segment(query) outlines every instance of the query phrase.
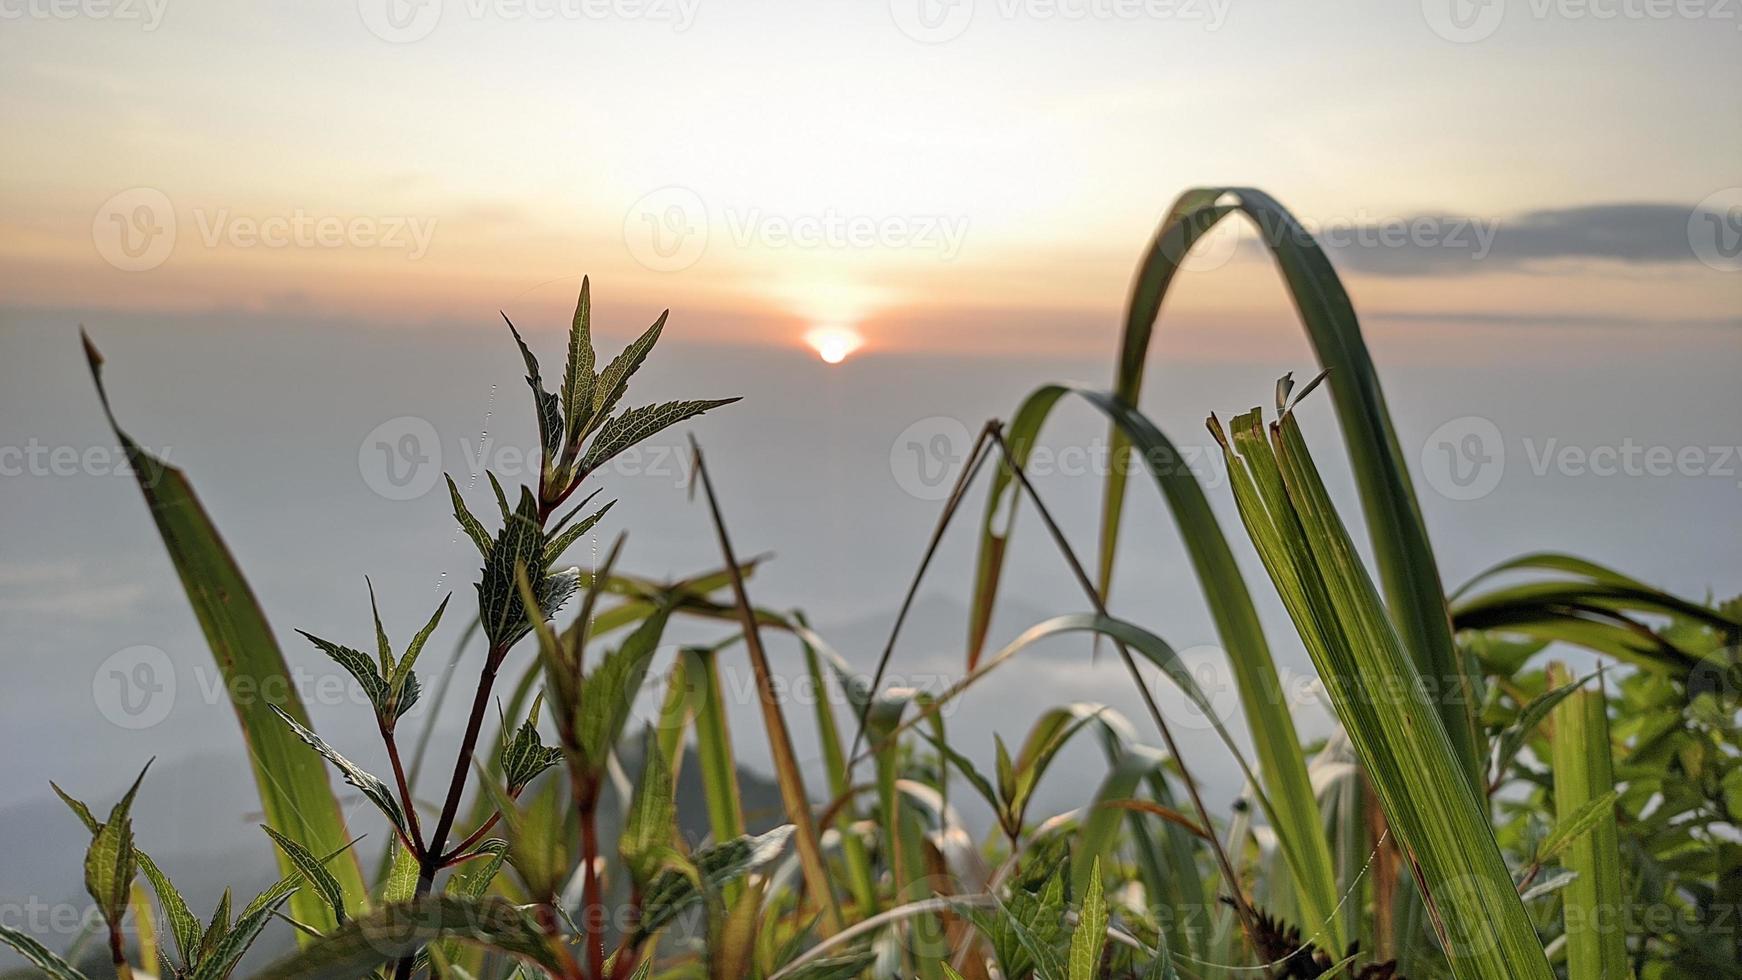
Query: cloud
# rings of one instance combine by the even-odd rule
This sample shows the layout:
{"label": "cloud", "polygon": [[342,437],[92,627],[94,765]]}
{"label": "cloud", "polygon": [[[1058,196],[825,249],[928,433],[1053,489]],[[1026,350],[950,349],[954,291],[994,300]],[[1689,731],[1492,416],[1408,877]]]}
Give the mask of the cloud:
{"label": "cloud", "polygon": [[1358,274],[1404,277],[1463,275],[1518,270],[1553,262],[1617,262],[1640,265],[1697,263],[1689,232],[1694,207],[1668,203],[1609,203],[1525,212],[1511,217],[1490,218],[1428,213],[1307,225],[1342,270]]}

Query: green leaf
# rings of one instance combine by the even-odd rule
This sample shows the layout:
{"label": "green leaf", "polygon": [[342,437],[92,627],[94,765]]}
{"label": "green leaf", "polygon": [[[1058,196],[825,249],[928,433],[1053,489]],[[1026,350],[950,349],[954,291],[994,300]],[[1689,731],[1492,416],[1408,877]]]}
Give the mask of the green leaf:
{"label": "green leaf", "polygon": [[1029,924],[1000,902],[997,907],[1002,917],[1002,926],[1012,934],[1034,964],[1034,973],[1036,980],[1067,980],[1067,969],[1048,939],[1036,933]]}
{"label": "green leaf", "polygon": [[605,422],[583,456],[580,469],[583,474],[594,471],[616,455],[665,429],[715,408],[741,400],[737,398],[707,400],[672,401],[629,409]]}
{"label": "green leaf", "polygon": [[616,745],[629,718],[635,697],[642,687],[648,669],[670,616],[670,608],[661,603],[617,649],[606,654],[585,680],[582,696],[588,707],[575,722],[578,745],[585,764],[594,771],[602,771],[608,754]]}
{"label": "green leaf", "polygon": [[536,727],[543,695],[535,701],[527,719],[503,745],[501,756],[501,768],[509,794],[515,794],[539,775],[562,760],[561,748],[546,747],[542,742]]}
{"label": "green leaf", "polygon": [[318,859],[299,844],[267,826],[261,827],[290,860],[304,878],[333,911],[338,922],[342,924],[346,919],[343,895],[337,881]]}
{"label": "green leaf", "polygon": [[793,825],[784,825],[758,836],[743,836],[698,851],[690,858],[696,872],[694,878],[680,870],[664,870],[651,881],[645,892],[641,922],[636,926],[635,937],[639,939],[657,931],[708,893],[716,892],[724,885],[771,861],[780,854],[793,834]]}
{"label": "green leaf", "polygon": [[115,804],[108,817],[95,834],[87,851],[85,861],[85,887],[110,926],[118,926],[124,916],[137,867],[130,815],[131,805],[146,773],[143,769],[122,799]]}
{"label": "green leaf", "polygon": [[383,904],[407,901],[414,897],[420,873],[419,862],[403,842],[396,837],[389,842],[393,855],[380,899]]}
{"label": "green leaf", "polygon": [[557,561],[567,549],[599,523],[616,501],[612,500],[600,509],[566,530],[555,535],[545,546],[543,552],[543,566],[547,567]]}
{"label": "green leaf", "polygon": [[201,924],[191,911],[184,898],[167,876],[153,861],[142,852],[136,852],[140,867],[156,893],[160,905],[169,921],[171,931],[184,965],[192,965],[200,954]]}
{"label": "green leaf", "polygon": [[938,752],[943,759],[958,770],[974,789],[988,804],[996,814],[1002,815],[1005,809],[997,792],[992,785],[977,769],[970,760],[941,740],[934,737],[928,733],[920,732]]}
{"label": "green leaf", "polygon": [[[481,618],[487,635],[494,646],[506,647],[525,635],[531,628],[515,587],[515,569],[523,564],[534,576],[542,569],[542,530],[538,520],[538,505],[530,490],[522,486],[518,506],[505,520],[502,528],[486,559],[480,580],[476,584]],[[554,611],[540,607],[545,620]],[[541,590],[543,580],[535,579]]]}
{"label": "green leaf", "polygon": [[543,387],[538,362],[510,320],[504,315],[516,343],[523,357],[527,372],[526,380],[534,395],[535,412],[540,434],[540,443],[547,462],[556,459],[561,450],[564,431],[563,412],[557,395],[548,391]]}
{"label": "green leaf", "polygon": [[1503,778],[1511,763],[1536,729],[1549,715],[1561,701],[1580,688],[1582,681],[1565,684],[1534,699],[1520,713],[1516,721],[1505,729],[1497,739],[1495,774],[1496,780]]}
{"label": "green leaf", "polygon": [[[1017,794],[1017,782],[1013,763],[1007,748],[1001,737],[994,733],[995,751],[995,770],[1000,798],[1008,805],[1013,803]],[[1014,806],[1010,807],[1014,811]]]}
{"label": "green leaf", "polygon": [[1267,429],[1257,409],[1234,420],[1232,443],[1212,416],[1211,429],[1223,446],[1235,500],[1247,529],[1376,791],[1388,819],[1426,891],[1435,926],[1455,977],[1466,980],[1503,976],[1527,980],[1550,980],[1554,975],[1496,842],[1484,795],[1464,774],[1460,751],[1406,644],[1392,620],[1321,480],[1292,410]]}
{"label": "green leaf", "polygon": [[643,334],[630,344],[600,373],[593,392],[593,414],[595,419],[607,417],[626,390],[628,382],[657,342],[669,315],[668,310],[662,312],[653,324]]}
{"label": "green leaf", "polygon": [[1099,976],[1102,953],[1105,947],[1108,912],[1105,904],[1100,860],[1098,856],[1092,862],[1088,885],[1082,903],[1076,928],[1072,936],[1069,951],[1069,980],[1095,980]]}
{"label": "green leaf", "polygon": [[[1070,385],[1047,385],[1033,391],[1015,412],[1006,439],[1014,465],[1025,465],[1053,408],[1065,395],[1074,395],[1105,415],[1147,471],[1173,518],[1230,667],[1263,781],[1260,802],[1275,829],[1308,930],[1330,918],[1340,893],[1292,713],[1278,708],[1288,702],[1249,590],[1213,509],[1182,451],[1146,417],[1113,394]],[[980,662],[1018,501],[1012,465],[995,469],[983,523],[970,638],[970,670]],[[1353,937],[1340,937],[1341,923],[1330,920],[1328,946],[1339,947]]]}
{"label": "green leaf", "polygon": [[1585,800],[1559,819],[1556,825],[1540,845],[1537,856],[1538,862],[1545,862],[1555,859],[1565,850],[1591,832],[1606,819],[1613,819],[1613,809],[1619,797],[1619,791],[1611,789],[1599,796]]}
{"label": "green leaf", "polygon": [[[252,590],[182,471],[146,453],[118,426],[102,383],[102,356],[86,336],[84,349],[106,414],[134,472],[160,536],[175,567],[228,692],[282,691],[281,707],[303,723],[307,718],[289,669]],[[267,823],[318,853],[338,850],[348,839],[341,811],[320,759],[279,724],[262,697],[232,698]],[[368,893],[353,856],[333,869],[350,900],[361,901]],[[294,899],[292,909],[297,919],[322,926],[332,920],[317,896],[309,895]],[[281,858],[281,873],[292,871],[287,860]]]}
{"label": "green leaf", "polygon": [[387,707],[388,688],[378,670],[376,663],[361,651],[331,642],[299,629],[297,631],[336,663],[342,667],[358,681],[370,703],[379,712],[385,712]]}
{"label": "green leaf", "polygon": [[451,476],[446,476],[452,504],[454,516],[462,528],[477,547],[481,555],[487,558],[490,554],[493,547],[492,538],[481,522],[473,515],[465,504]]}
{"label": "green leaf", "polygon": [[198,958],[202,966],[213,961],[213,955],[231,932],[232,895],[230,889],[226,887],[203,933],[199,944],[200,954]]}
{"label": "green leaf", "polygon": [[345,781],[362,792],[392,823],[402,833],[406,832],[406,820],[402,809],[392,790],[381,780],[345,758],[316,734],[304,727],[275,705],[270,706],[295,735],[317,751],[339,770]]}
{"label": "green leaf", "polygon": [[509,843],[500,839],[492,838],[481,843],[469,853],[489,856],[476,863],[464,864],[448,878],[446,893],[466,898],[477,898],[483,896],[495,878],[505,860]]}
{"label": "green leaf", "polygon": [[49,950],[30,935],[8,926],[0,925],[0,941],[5,943],[53,980],[89,980],[86,976],[60,957]]}
{"label": "green leaf", "polygon": [[405,687],[407,678],[411,676],[413,667],[426,643],[439,624],[451,597],[451,592],[442,601],[422,629],[416,634],[400,659],[391,678],[390,686],[396,695]]}
{"label": "green leaf", "polygon": [[382,623],[372,581],[366,576],[366,583],[370,598],[373,622],[378,651],[379,665],[379,676],[384,679],[394,675],[395,665],[392,649]]}
{"label": "green leaf", "polygon": [[445,894],[380,908],[365,916],[358,916],[312,945],[265,968],[258,980],[355,980],[382,965],[415,952],[437,939],[450,938],[496,950],[560,974],[561,960],[525,912],[498,898],[467,899]]}
{"label": "green leaf", "polygon": [[674,789],[672,777],[650,728],[644,755],[645,759],[640,781],[630,807],[619,842],[619,850],[624,862],[639,883],[647,883],[659,869],[654,859],[670,846],[673,834],[675,815]]}
{"label": "green leaf", "polygon": [[562,391],[562,401],[564,412],[564,428],[571,444],[593,415],[593,397],[595,353],[591,341],[590,312],[590,281],[584,275],[569,335],[568,354]]}

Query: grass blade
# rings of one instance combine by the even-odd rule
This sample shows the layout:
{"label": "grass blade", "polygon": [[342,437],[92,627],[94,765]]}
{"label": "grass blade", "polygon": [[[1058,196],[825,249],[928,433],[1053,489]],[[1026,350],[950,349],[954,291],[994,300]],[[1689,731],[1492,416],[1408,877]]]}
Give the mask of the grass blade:
{"label": "grass blade", "polygon": [[[86,336],[85,353],[107,417],[130,463],[154,521],[229,691],[283,691],[276,705],[305,728],[310,724],[285,660],[249,584],[181,470],[149,455],[118,426],[101,380],[102,356]],[[321,757],[273,715],[275,703],[263,698],[231,699],[244,736],[267,824],[313,853],[330,853],[344,848],[350,839]],[[367,889],[355,855],[347,855],[331,868],[348,905],[361,908],[367,901]],[[317,894],[300,891],[291,898],[294,919],[330,929],[338,921]],[[280,852],[277,857],[281,873],[292,874],[296,867]]]}
{"label": "grass blade", "polygon": [[1455,977],[1465,980],[1507,977],[1519,980],[1550,980],[1554,976],[1495,840],[1484,801],[1465,774],[1458,751],[1323,486],[1291,411],[1266,432],[1258,410],[1235,419],[1232,443],[1213,417],[1210,427],[1224,447],[1237,503],[1255,545],[1319,672],[1335,708],[1428,895],[1436,930]]}
{"label": "grass blade", "polygon": [[[1613,804],[1603,807],[1592,828],[1569,843],[1559,859],[1562,866],[1578,876],[1562,890],[1569,980],[1615,980],[1629,976],[1625,934],[1616,911],[1625,907],[1617,824]],[[1569,695],[1553,710],[1554,733],[1552,753],[1556,813],[1565,823],[1603,799],[1612,799],[1614,788],[1606,699],[1601,689],[1580,688]],[[1551,667],[1551,684],[1566,684],[1570,678],[1564,666]]]}

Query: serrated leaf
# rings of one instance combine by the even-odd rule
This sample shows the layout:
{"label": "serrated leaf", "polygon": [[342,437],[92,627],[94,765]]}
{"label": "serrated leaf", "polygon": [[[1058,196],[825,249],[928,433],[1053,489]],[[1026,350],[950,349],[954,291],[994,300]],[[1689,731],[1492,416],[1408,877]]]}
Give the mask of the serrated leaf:
{"label": "serrated leaf", "polygon": [[508,844],[504,839],[492,838],[481,843],[469,853],[476,855],[488,854],[476,868],[466,863],[448,879],[445,889],[447,893],[464,897],[477,898],[485,894],[505,860]]}
{"label": "serrated leaf", "polygon": [[222,894],[211,918],[202,934],[199,945],[200,953],[199,959],[202,966],[210,960],[214,952],[230,933],[230,919],[232,908],[232,892],[227,887]]}
{"label": "serrated leaf", "polygon": [[509,793],[516,793],[540,774],[560,762],[562,758],[562,749],[543,745],[536,727],[537,702],[527,719],[504,744],[501,753],[501,768]]}
{"label": "serrated leaf", "polygon": [[615,499],[605,504],[602,508],[566,530],[558,534],[547,543],[543,552],[543,565],[547,567],[559,559],[567,549],[595,526],[615,504]]}
{"label": "serrated leaf", "polygon": [[527,371],[526,380],[534,395],[535,411],[540,434],[540,443],[547,461],[554,460],[561,451],[563,435],[563,412],[557,395],[543,388],[538,362],[510,320],[504,315],[516,343],[522,355]]}
{"label": "serrated leaf", "polygon": [[413,667],[426,643],[438,626],[451,598],[450,592],[442,601],[425,625],[414,637],[404,652],[391,676],[390,689],[397,694],[411,674]]}
{"label": "serrated leaf", "polygon": [[261,829],[268,835],[288,858],[297,870],[334,913],[338,922],[342,924],[346,918],[342,893],[337,881],[315,857],[299,844],[268,826],[261,825]]}
{"label": "serrated leaf", "polygon": [[393,825],[403,834],[406,829],[405,815],[392,790],[381,780],[355,764],[340,754],[316,734],[305,728],[276,705],[271,705],[272,709],[295,734],[339,770],[345,781],[360,791],[385,814]]}
{"label": "serrated leaf", "polygon": [[395,670],[394,658],[389,640],[382,623],[375,592],[371,580],[366,575],[366,583],[370,598],[372,616],[378,651],[380,670],[379,676],[383,679],[393,677]]}
{"label": "serrated leaf", "polygon": [[1104,897],[1100,860],[1098,856],[1092,862],[1089,883],[1083,899],[1076,928],[1072,935],[1069,951],[1069,980],[1094,980],[1099,975],[1101,957],[1105,946],[1108,915]]}
{"label": "serrated leaf", "polygon": [[30,935],[5,925],[0,925],[0,941],[5,943],[53,980],[89,980],[86,976],[56,954],[52,952]]}
{"label": "serrated leaf", "polygon": [[635,932],[636,937],[644,937],[658,930],[707,893],[716,892],[727,883],[774,859],[784,849],[794,830],[793,825],[784,825],[759,836],[742,836],[696,852],[690,859],[695,872],[694,878],[678,870],[661,871],[650,883],[644,896],[642,919]]}
{"label": "serrated leaf", "polygon": [[619,853],[638,882],[644,883],[652,879],[659,868],[657,861],[662,850],[670,847],[675,819],[674,787],[670,771],[649,728],[641,779],[631,803],[619,841]]}
{"label": "serrated leaf", "polygon": [[110,926],[118,925],[125,912],[137,867],[130,815],[131,805],[146,773],[143,769],[125,795],[112,808],[108,817],[95,834],[86,852],[85,867],[85,887]]}
{"label": "serrated leaf", "polygon": [[[282,877],[248,903],[236,918],[234,925],[220,930],[220,923],[227,923],[230,910],[231,893],[226,891],[207,937],[210,942],[202,942],[205,953],[193,975],[193,980],[222,980],[232,974],[236,965],[252,946],[266,926],[286,901],[301,891],[305,879],[300,872],[293,872]],[[320,864],[324,867],[353,846],[354,840],[322,858]]]}
{"label": "serrated leaf", "polygon": [[504,900],[489,898],[474,900],[443,894],[385,907],[356,918],[316,943],[267,967],[258,977],[262,980],[353,980],[388,962],[416,952],[434,940],[450,938],[497,950],[536,964],[560,976],[563,965],[550,944],[526,913]]}
{"label": "serrated leaf", "polygon": [[593,397],[595,354],[591,340],[590,313],[590,280],[584,275],[569,335],[568,356],[562,391],[565,430],[571,443],[593,415]]}
{"label": "serrated leaf", "polygon": [[51,781],[51,787],[56,794],[75,814],[93,836],[101,829],[101,823],[97,821],[87,805],[66,793],[61,787]]}
{"label": "serrated leaf", "polygon": [[530,627],[515,588],[515,568],[523,564],[532,573],[542,568],[542,532],[537,518],[538,506],[529,489],[522,487],[519,505],[507,518],[484,565],[480,580],[476,584],[480,613],[486,633],[494,646],[506,647],[526,634]]}
{"label": "serrated leaf", "polygon": [[580,700],[588,706],[575,721],[576,739],[585,764],[596,771],[602,771],[607,755],[615,746],[630,715],[635,695],[640,689],[670,615],[671,609],[661,602],[617,649],[607,653],[585,679]]}
{"label": "serrated leaf", "polygon": [[489,557],[493,544],[492,538],[479,520],[473,515],[465,504],[452,477],[444,474],[449,488],[454,517],[485,558]]}
{"label": "serrated leaf", "polygon": [[582,474],[593,471],[621,452],[671,426],[700,415],[707,411],[740,400],[736,397],[727,399],[674,401],[632,408],[605,422],[583,456],[580,468]]}
{"label": "serrated leaf", "polygon": [[406,901],[414,897],[420,873],[419,861],[396,836],[388,843],[393,849],[393,856],[380,898],[383,903],[392,903]]}
{"label": "serrated leaf", "polygon": [[605,418],[615,406],[626,391],[628,382],[658,340],[669,315],[668,310],[662,312],[653,325],[615,357],[599,375],[594,387],[593,413],[595,418]]}
{"label": "serrated leaf", "polygon": [[169,921],[171,932],[184,965],[192,965],[200,953],[201,924],[191,911],[184,898],[165,873],[144,852],[136,852],[141,869],[157,895],[159,904]]}
{"label": "serrated leaf", "polygon": [[1066,969],[1049,939],[1038,934],[1000,902],[997,907],[1003,917],[1002,922],[1034,963],[1035,980],[1066,980]]}
{"label": "serrated leaf", "polygon": [[376,662],[358,650],[329,641],[299,629],[299,633],[357,680],[371,704],[379,712],[386,711],[388,688],[377,668]]}

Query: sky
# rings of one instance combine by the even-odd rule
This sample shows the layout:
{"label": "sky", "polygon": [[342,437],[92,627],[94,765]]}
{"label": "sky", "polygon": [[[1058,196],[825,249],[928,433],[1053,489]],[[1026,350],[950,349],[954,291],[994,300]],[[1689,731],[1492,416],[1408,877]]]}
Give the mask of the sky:
{"label": "sky", "polygon": [[[1742,8],[1715,0],[1462,0],[1325,5],[1237,0],[328,0],[259,5],[196,0],[0,0],[0,648],[13,666],[0,706],[9,740],[53,748],[0,754],[1,898],[77,896],[77,836],[46,782],[107,800],[154,754],[138,820],[155,857],[266,872],[248,774],[200,634],[130,478],[88,454],[114,451],[76,340],[82,325],[104,351],[117,412],[137,440],[184,467],[257,591],[295,669],[330,672],[291,628],[363,642],[370,629],[363,574],[372,575],[391,634],[408,635],[474,568],[435,480],[446,469],[481,507],[479,460],[514,480],[535,437],[505,312],[553,372],[582,275],[590,276],[600,350],[613,351],[669,307],[672,319],[630,400],[745,395],[689,427],[706,445],[739,552],[774,554],[751,584],[759,603],[803,610],[855,665],[873,664],[940,506],[933,448],[959,463],[970,432],[1050,380],[1109,381],[1131,272],[1174,196],[1192,186],[1258,186],[1279,199],[1325,244],[1359,311],[1448,585],[1526,550],[1573,551],[1693,598],[1742,592],[1742,386]],[[1201,420],[1268,402],[1277,375],[1315,370],[1290,302],[1260,243],[1231,223],[1193,255],[1162,317],[1141,408],[1207,467],[1199,474],[1242,563],[1285,676],[1312,671],[1240,530]],[[706,516],[689,497],[677,431],[602,482],[619,504],[576,562],[631,534],[624,567],[662,579],[718,564]],[[1225,661],[1170,519],[1150,487],[1134,487],[1113,607],[1186,651],[1226,697]],[[1017,740],[1040,709],[1068,700],[1106,701],[1137,718],[1142,708],[1113,663],[1060,643],[964,702],[952,725]],[[945,536],[896,670],[937,687],[959,672],[975,537],[966,525]],[[1080,405],[1047,429],[1053,466],[1035,479],[1080,549],[1092,549],[1106,429]],[[1030,514],[1018,526],[995,643],[1052,614],[1084,611]],[[107,671],[142,648],[166,658],[181,692],[148,729],[118,722]],[[1358,513],[1327,400],[1316,395],[1302,416],[1344,514]],[[381,764],[356,704],[314,702],[316,727],[365,766]],[[1047,777],[1043,806],[1079,804],[1101,770],[1092,749]],[[1224,803],[1238,789],[1212,732],[1188,723],[1181,738]],[[409,433],[421,439],[417,486],[383,479],[384,454]],[[733,716],[742,763],[767,770],[759,717],[748,703]],[[1628,452],[1694,460],[1660,473],[1611,465]],[[438,756],[459,740],[452,711],[433,722]],[[1322,705],[1299,703],[1303,731],[1329,731]],[[188,873],[189,888],[215,901],[222,876]],[[690,623],[672,639],[712,641],[719,633]],[[797,670],[795,650],[776,648],[777,671]]]}
{"label": "sky", "polygon": [[[1735,324],[1736,160],[1742,153],[1739,14],[1730,4],[1690,0],[1672,17],[1645,0],[1466,0],[1308,5],[1252,0],[737,0],[394,0],[241,6],[207,0],[5,0],[0,5],[0,124],[14,134],[0,199],[0,301],[29,306],[289,312],[413,325],[461,313],[478,319],[518,299],[559,311],[583,272],[635,308],[678,306],[710,340],[793,344],[818,327],[852,330],[870,347],[929,350],[1066,349],[1081,335],[1047,326],[1060,313],[1107,319],[1118,311],[1135,257],[1175,193],[1196,185],[1260,186],[1336,243],[1363,310],[1412,317],[1424,344],[1450,340],[1471,317]],[[1209,250],[1184,305],[1217,316],[1260,311],[1275,293],[1259,249]]]}

